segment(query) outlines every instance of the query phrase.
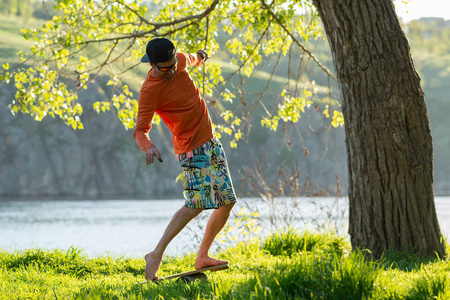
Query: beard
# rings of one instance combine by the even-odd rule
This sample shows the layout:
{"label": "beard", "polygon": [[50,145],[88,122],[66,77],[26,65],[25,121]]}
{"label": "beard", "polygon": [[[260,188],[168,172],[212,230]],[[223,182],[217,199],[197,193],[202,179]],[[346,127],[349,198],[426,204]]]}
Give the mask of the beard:
{"label": "beard", "polygon": [[175,76],[175,70],[171,70],[171,71],[164,73],[163,72],[163,76],[164,80],[169,81],[173,80],[173,79]]}

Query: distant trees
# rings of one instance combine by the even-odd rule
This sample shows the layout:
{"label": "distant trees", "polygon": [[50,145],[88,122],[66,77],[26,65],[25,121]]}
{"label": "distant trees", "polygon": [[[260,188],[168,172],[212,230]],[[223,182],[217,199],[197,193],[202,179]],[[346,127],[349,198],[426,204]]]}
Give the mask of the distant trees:
{"label": "distant trees", "polygon": [[36,19],[50,20],[57,12],[54,8],[54,0],[0,0],[0,13],[6,15],[13,15],[21,17],[24,22],[28,22],[31,17],[38,18]]}
{"label": "distant trees", "polygon": [[27,19],[31,16],[34,10],[33,7],[32,3],[30,3],[30,0],[0,0],[0,12],[7,15],[14,15],[21,16]]}
{"label": "distant trees", "polygon": [[424,19],[411,21],[408,25],[408,36],[410,36],[411,44],[412,46],[416,46],[431,53],[442,55],[450,54],[450,20],[445,21],[444,19],[434,18],[428,18]]}

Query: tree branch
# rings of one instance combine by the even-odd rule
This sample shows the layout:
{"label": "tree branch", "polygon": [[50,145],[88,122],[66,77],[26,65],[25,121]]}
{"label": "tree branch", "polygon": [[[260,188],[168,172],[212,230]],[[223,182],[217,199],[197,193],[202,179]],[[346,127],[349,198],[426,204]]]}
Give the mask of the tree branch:
{"label": "tree branch", "polygon": [[[167,27],[187,22],[188,21],[193,20],[193,22],[182,26],[168,33],[163,34],[166,35],[179,30],[196,23],[202,19],[208,16],[216,7],[220,0],[214,0],[210,6],[202,13],[195,15],[189,16],[169,22],[159,23],[153,23],[148,21],[141,16],[134,10],[126,4],[121,1],[116,1],[123,5],[137,16],[141,22],[154,27],[150,30],[139,32],[133,32],[132,34],[94,40],[88,40],[78,44],[78,45],[82,45],[94,43],[99,43],[111,41],[117,41],[126,39],[133,38],[143,37],[149,34],[154,33],[160,28]],[[161,36],[156,34],[155,34],[157,36]]]}
{"label": "tree branch", "polygon": [[337,79],[335,75],[318,60],[304,45],[300,43],[286,27],[281,21],[275,13],[271,10],[270,6],[266,4],[264,0],[260,0],[263,6],[272,16],[275,20],[283,29],[292,39],[297,45],[313,59],[322,70],[326,72],[328,76],[332,77],[336,82],[338,80]]}
{"label": "tree branch", "polygon": [[190,20],[197,19],[199,20],[202,19],[211,13],[215,8],[220,1],[221,0],[214,0],[211,4],[203,13],[195,15],[189,16],[176,20],[170,22],[160,23],[152,23],[145,19],[141,16],[135,11],[122,1],[116,1],[119,3],[123,5],[128,9],[134,13],[142,22],[148,25],[153,26],[157,29],[161,27],[165,27],[174,25],[185,22]]}

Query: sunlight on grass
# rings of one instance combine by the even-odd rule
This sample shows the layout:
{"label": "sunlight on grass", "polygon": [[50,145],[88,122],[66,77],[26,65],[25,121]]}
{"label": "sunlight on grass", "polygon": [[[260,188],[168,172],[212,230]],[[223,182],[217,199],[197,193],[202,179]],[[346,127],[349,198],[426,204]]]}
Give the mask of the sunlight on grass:
{"label": "sunlight on grass", "polygon": [[[248,243],[243,242],[214,254],[218,257],[229,260],[231,265],[230,269],[208,274],[209,281],[187,284],[174,280],[163,281],[159,284],[150,283],[138,284],[144,280],[144,260],[134,258],[88,257],[79,249],[57,250],[32,249],[10,252],[0,250],[0,299],[176,299],[446,299],[450,297],[450,264],[447,259],[423,258],[400,252],[389,252],[381,261],[368,261],[362,252],[350,252],[349,241],[333,233],[324,233],[302,232],[291,229],[287,229],[268,236],[265,240]],[[196,256],[192,254],[181,257],[165,257],[158,275],[163,276],[191,269]]]}

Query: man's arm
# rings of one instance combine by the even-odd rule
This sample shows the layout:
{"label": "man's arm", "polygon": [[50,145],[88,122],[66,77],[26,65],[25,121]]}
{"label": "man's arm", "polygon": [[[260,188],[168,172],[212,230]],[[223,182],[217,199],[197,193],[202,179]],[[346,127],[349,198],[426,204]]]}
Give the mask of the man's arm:
{"label": "man's arm", "polygon": [[192,66],[200,66],[206,63],[206,61],[210,59],[210,57],[206,51],[202,49],[199,49],[196,54],[192,53],[181,53],[185,56],[186,60],[186,65],[187,67]]}
{"label": "man's arm", "polygon": [[151,165],[154,161],[154,156],[161,162],[163,162],[161,155],[159,151],[156,147],[151,141],[148,135],[151,128],[151,122],[154,116],[155,108],[151,105],[152,101],[146,97],[146,92],[140,94],[138,105],[138,111],[135,130],[134,137],[141,150],[146,153],[146,163]]}

